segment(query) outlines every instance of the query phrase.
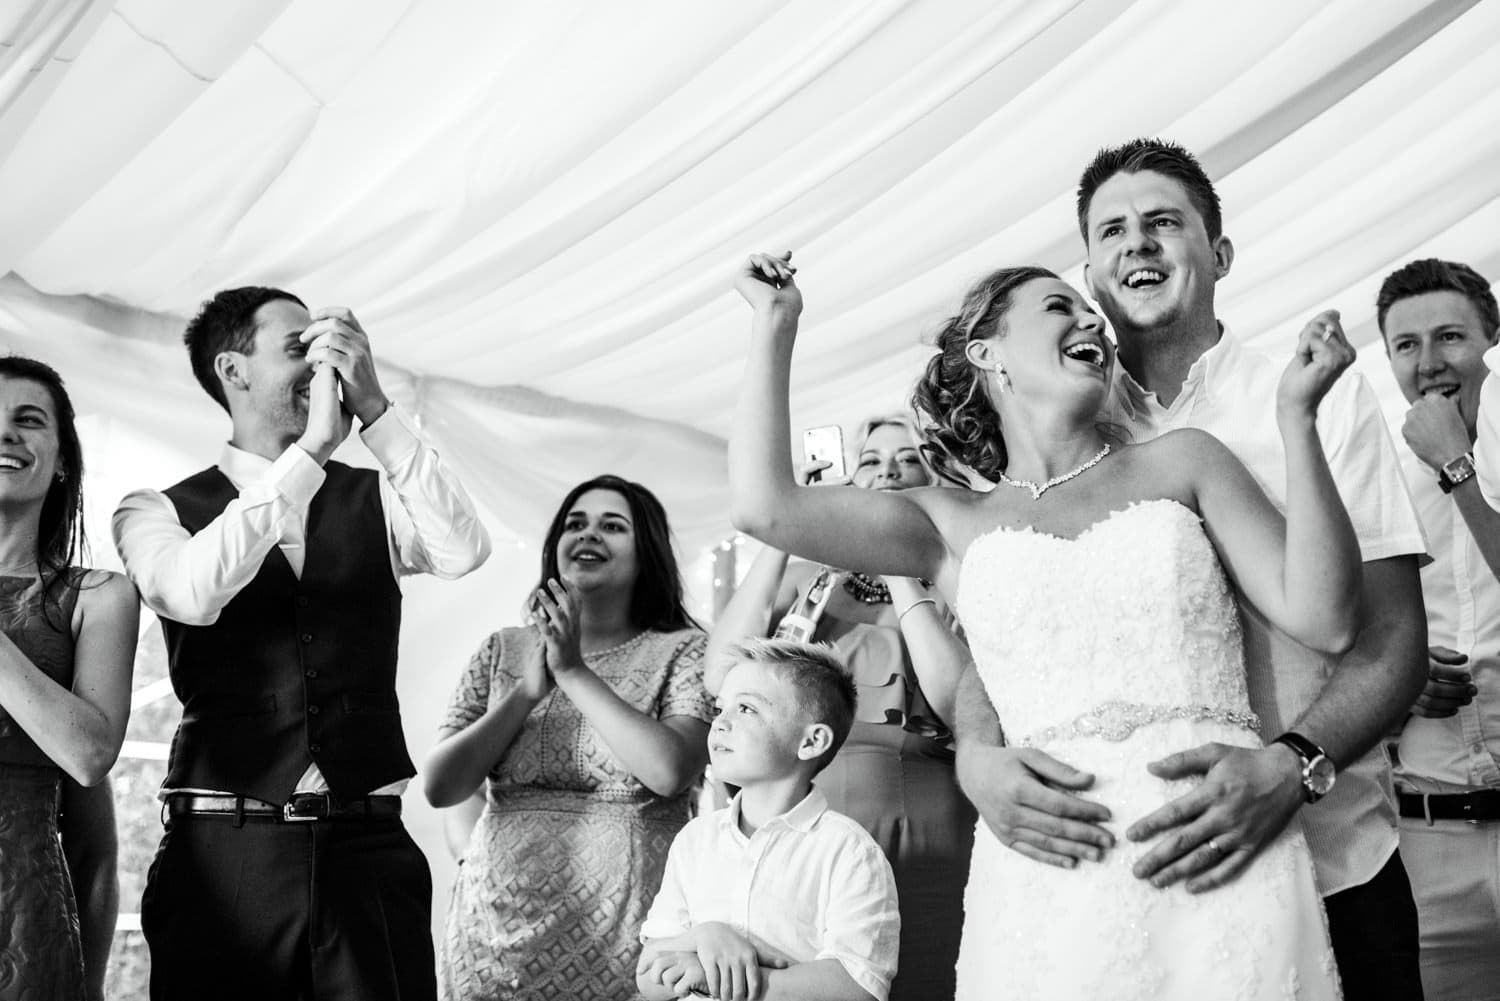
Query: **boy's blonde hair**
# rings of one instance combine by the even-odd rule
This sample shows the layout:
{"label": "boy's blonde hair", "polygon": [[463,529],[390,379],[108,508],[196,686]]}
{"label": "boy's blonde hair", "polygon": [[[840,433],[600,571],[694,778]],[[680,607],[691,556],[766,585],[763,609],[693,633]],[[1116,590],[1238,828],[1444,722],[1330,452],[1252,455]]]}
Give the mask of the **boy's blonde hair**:
{"label": "boy's blonde hair", "polygon": [[851,729],[857,704],[857,691],[852,677],[842,661],[830,646],[790,640],[772,639],[752,639],[734,646],[727,652],[736,663],[751,662],[770,668],[793,687],[799,707],[812,722],[827,725],[833,734],[830,748],[816,760],[815,774],[825,768],[845,741]]}

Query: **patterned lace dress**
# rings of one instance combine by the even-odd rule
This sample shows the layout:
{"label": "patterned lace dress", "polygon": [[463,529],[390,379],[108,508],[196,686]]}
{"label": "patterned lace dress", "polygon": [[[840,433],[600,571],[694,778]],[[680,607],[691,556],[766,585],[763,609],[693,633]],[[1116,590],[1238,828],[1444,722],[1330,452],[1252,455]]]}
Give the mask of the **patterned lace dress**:
{"label": "patterned lace dress", "polygon": [[1163,499],[1136,504],[1101,521],[1073,541],[1031,531],[998,530],[976,540],[964,557],[957,604],[983,681],[1011,742],[1034,746],[1097,777],[1092,795],[1111,809],[1117,845],[1102,861],[1067,870],[1035,862],[1000,844],[982,823],[977,828],[958,969],[959,999],[1161,1001],[1252,1001],[1333,999],[1339,996],[1333,958],[1306,844],[1296,823],[1277,838],[1235,883],[1195,896],[1178,885],[1161,891],[1132,875],[1131,866],[1150,848],[1123,839],[1129,824],[1191,788],[1190,781],[1167,782],[1147,774],[1146,763],[1211,740],[1250,748],[1261,743],[1250,727],[1236,608],[1211,545],[1193,511]]}
{"label": "patterned lace dress", "polygon": [[[0,999],[7,1001],[70,1001],[83,997],[82,962],[76,901],[62,852],[57,819],[61,773],[6,712],[0,708]],[[61,685],[71,685],[73,670],[72,612],[78,593],[74,586],[55,589],[49,609],[45,606],[42,587],[34,578],[0,577],[0,629],[33,663]]]}
{"label": "patterned lace dress", "polygon": [[[670,843],[689,817],[689,795],[657,797],[614,761],[604,743],[569,700],[555,690],[529,714],[520,733],[489,776],[486,806],[461,862],[446,920],[439,965],[440,996],[457,1001],[486,999],[616,1001],[635,997],[635,963],[640,951],[639,929],[659,885]],[[585,657],[586,664],[629,704],[656,717],[682,716],[709,722],[712,708],[702,685],[703,633],[687,630],[670,633],[646,632],[623,645]],[[535,630],[514,628],[491,635],[472,660],[454,696],[444,727],[467,727],[518,684],[526,658],[542,656]]]}

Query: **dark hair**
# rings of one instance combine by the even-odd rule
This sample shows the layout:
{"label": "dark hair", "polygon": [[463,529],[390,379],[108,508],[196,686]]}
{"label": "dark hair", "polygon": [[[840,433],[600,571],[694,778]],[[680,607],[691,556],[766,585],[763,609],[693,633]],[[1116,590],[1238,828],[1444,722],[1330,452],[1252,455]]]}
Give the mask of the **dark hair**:
{"label": "dark hair", "polygon": [[753,662],[770,668],[794,688],[798,705],[811,722],[828,725],[833,736],[830,748],[816,761],[815,774],[831,762],[851,731],[857,704],[857,689],[852,676],[831,646],[788,640],[756,638],[733,646],[727,653],[736,663]]}
{"label": "dark hair", "polygon": [[922,446],[939,476],[957,484],[970,485],[959,466],[966,467],[987,480],[997,482],[1008,461],[999,417],[984,385],[984,373],[967,358],[966,347],[971,341],[1005,333],[1004,318],[1016,290],[1034,279],[1058,277],[1053,272],[1035,265],[996,270],[968,289],[959,312],[947,319],[935,337],[937,352],[929,361],[914,390],[911,402],[921,422]]}
{"label": "dark hair", "polygon": [[67,571],[86,548],[83,520],[83,454],[77,431],[75,413],[60,375],[48,364],[20,355],[0,356],[0,376],[33,382],[47,389],[52,401],[59,445],[57,474],[50,483],[42,505],[38,530],[36,559],[41,577],[49,593],[67,580]]}
{"label": "dark hair", "polygon": [[1486,336],[1493,341],[1500,330],[1500,308],[1488,281],[1466,264],[1430,258],[1410,262],[1388,275],[1382,283],[1376,301],[1378,325],[1384,337],[1386,316],[1390,308],[1400,300],[1432,292],[1445,291],[1457,292],[1470,300],[1479,316]]}
{"label": "dark hair", "polygon": [[188,349],[193,373],[206,392],[227,411],[227,399],[215,369],[215,358],[224,351],[253,352],[256,326],[255,314],[264,305],[275,300],[285,299],[307,308],[301,299],[289,292],[271,287],[249,286],[221,291],[202,304],[198,313],[188,324],[183,339]]}
{"label": "dark hair", "polygon": [[1153,172],[1174,180],[1183,186],[1202,219],[1210,242],[1222,236],[1222,217],[1220,201],[1215,188],[1195,156],[1179,144],[1155,138],[1138,138],[1120,146],[1101,149],[1081,175],[1077,192],[1077,210],[1079,227],[1086,246],[1089,242],[1088,213],[1097,189],[1117,173]]}
{"label": "dark hair", "polygon": [[639,628],[665,632],[687,628],[701,628],[688,612],[684,603],[681,577],[673,549],[671,533],[665,510],[653,493],[642,485],[615,475],[605,474],[581,483],[567,494],[553,518],[543,543],[540,588],[559,576],[557,548],[568,514],[579,497],[592,490],[608,490],[620,494],[627,502],[632,522],[638,571],[632,594],[629,615],[631,623]]}

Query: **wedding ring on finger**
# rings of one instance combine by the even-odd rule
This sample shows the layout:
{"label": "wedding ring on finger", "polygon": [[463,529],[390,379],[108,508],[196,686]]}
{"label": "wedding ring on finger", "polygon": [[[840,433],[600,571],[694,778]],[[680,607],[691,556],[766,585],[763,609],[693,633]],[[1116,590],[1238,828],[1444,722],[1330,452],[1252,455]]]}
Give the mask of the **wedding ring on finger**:
{"label": "wedding ring on finger", "polygon": [[1319,335],[1321,340],[1326,343],[1332,339],[1336,332],[1336,327],[1332,324],[1325,321],[1320,324],[1320,331]]}
{"label": "wedding ring on finger", "polygon": [[1214,838],[1210,838],[1205,842],[1205,846],[1216,856],[1222,856],[1225,852]]}

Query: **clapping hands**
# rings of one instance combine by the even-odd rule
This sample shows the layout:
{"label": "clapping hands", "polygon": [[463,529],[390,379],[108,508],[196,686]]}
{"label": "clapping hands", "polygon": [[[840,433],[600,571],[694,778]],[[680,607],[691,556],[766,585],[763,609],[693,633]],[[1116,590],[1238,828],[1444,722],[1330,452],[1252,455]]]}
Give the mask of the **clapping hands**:
{"label": "clapping hands", "polygon": [[553,678],[564,672],[584,667],[576,604],[564,584],[556,579],[550,579],[545,586],[534,591],[532,602],[532,621],[544,643],[546,672]]}

